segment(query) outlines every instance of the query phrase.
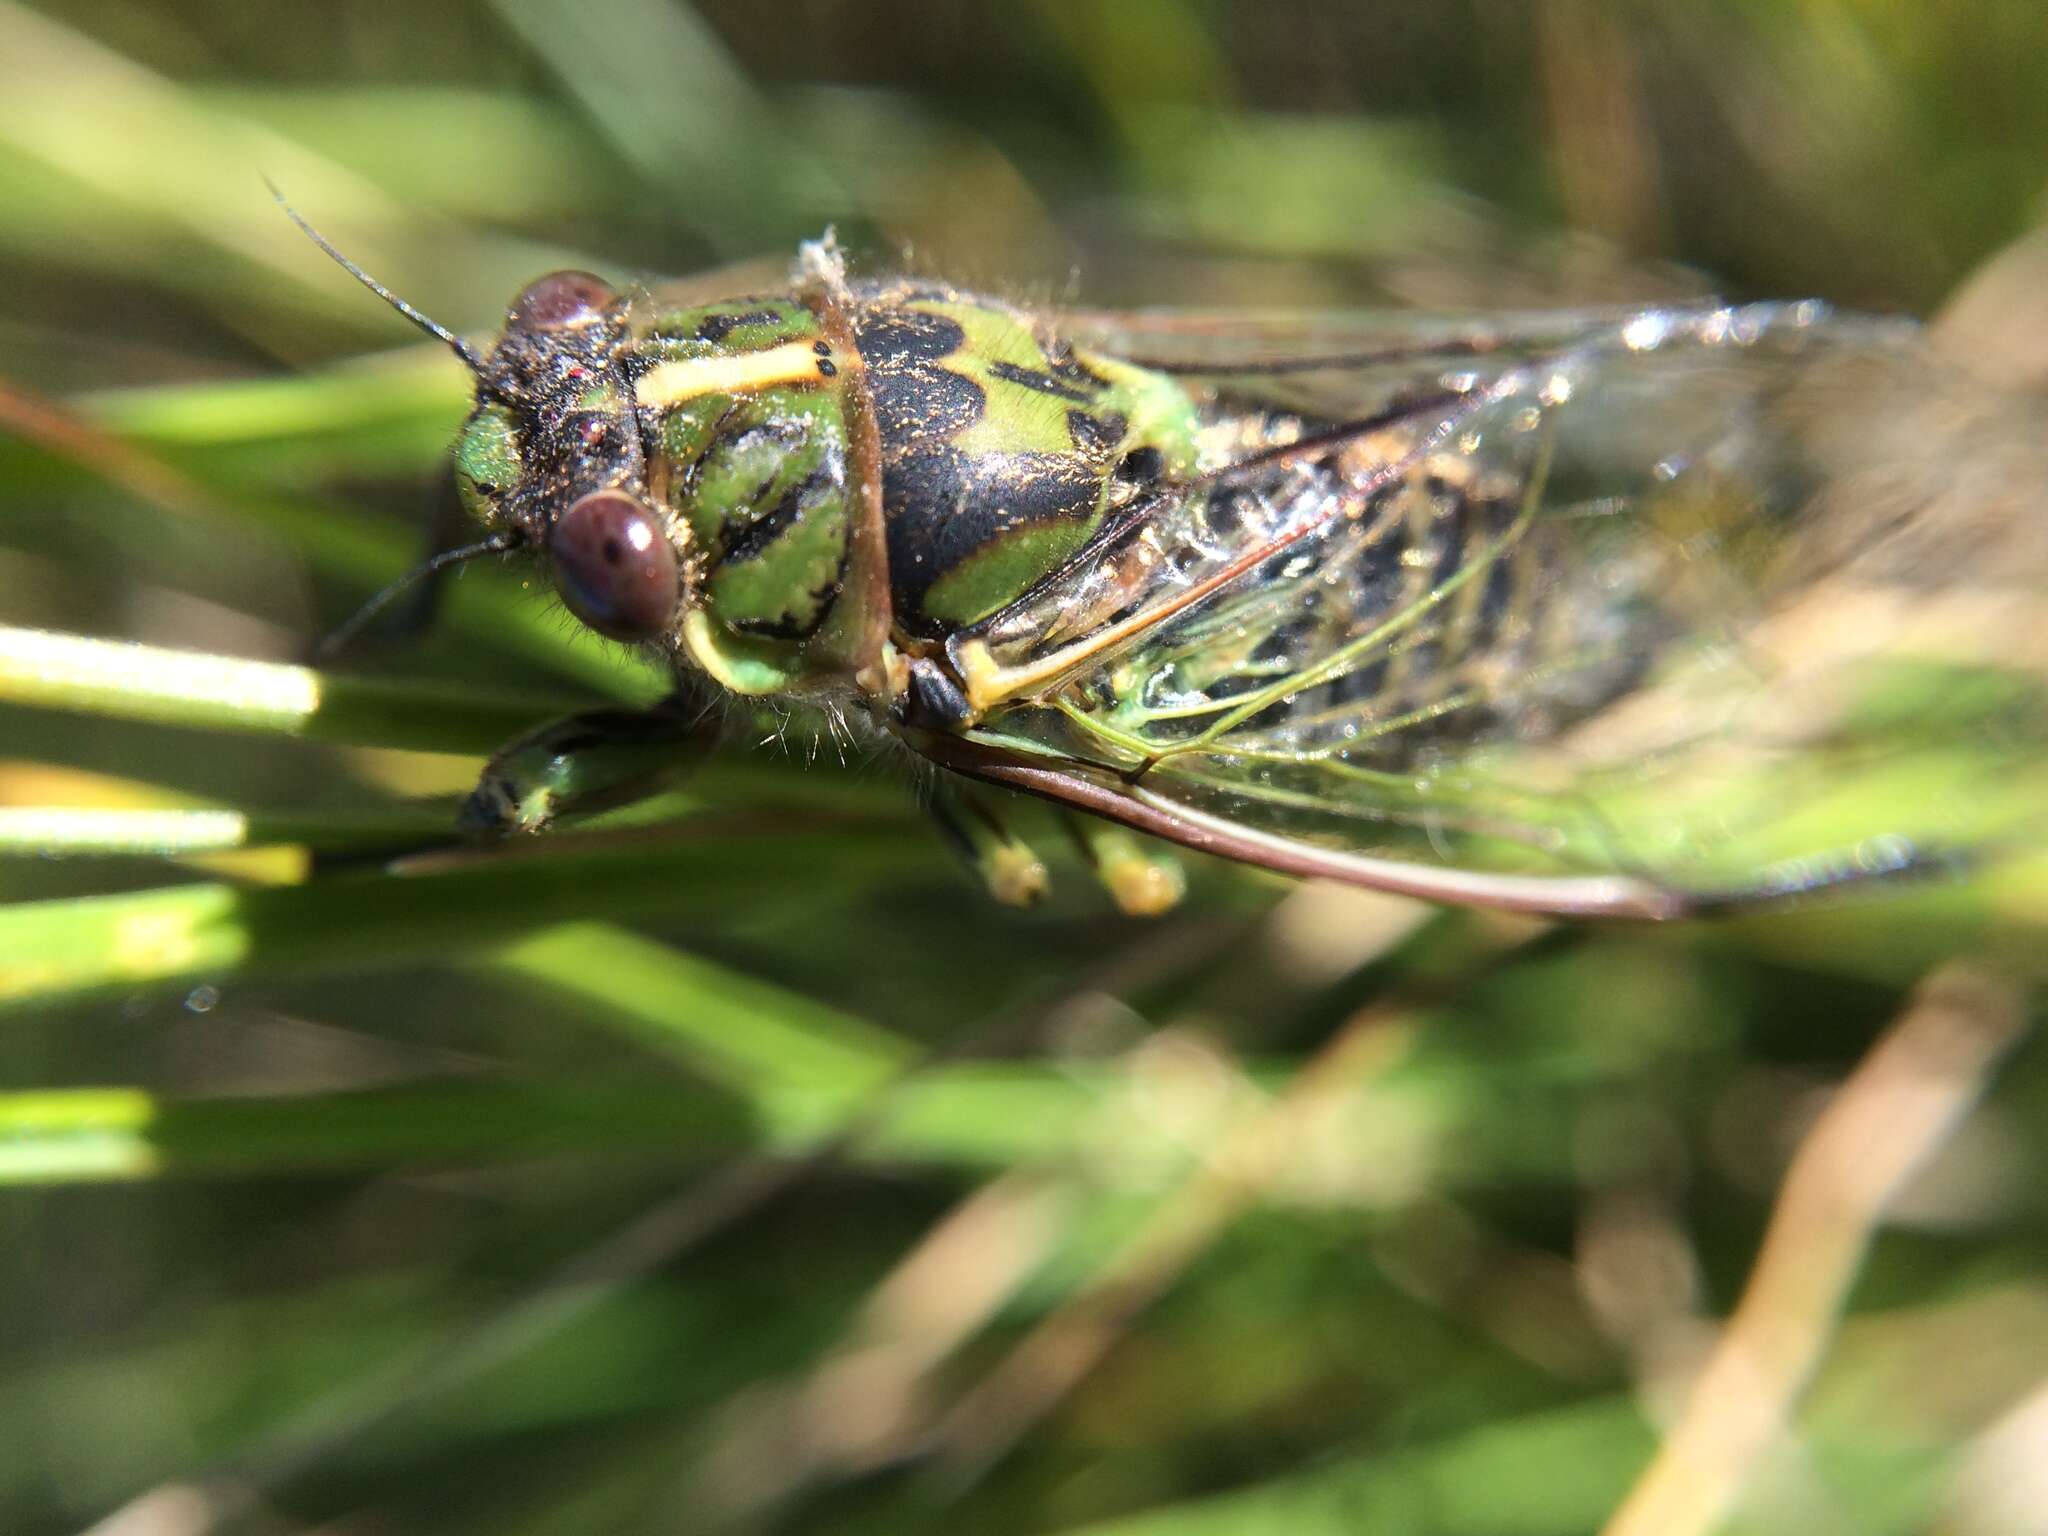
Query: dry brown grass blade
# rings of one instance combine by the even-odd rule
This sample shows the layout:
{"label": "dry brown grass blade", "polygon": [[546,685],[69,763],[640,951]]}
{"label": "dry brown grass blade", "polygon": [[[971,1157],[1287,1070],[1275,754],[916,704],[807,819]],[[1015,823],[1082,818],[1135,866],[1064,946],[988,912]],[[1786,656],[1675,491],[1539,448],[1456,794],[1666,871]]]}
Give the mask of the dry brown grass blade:
{"label": "dry brown grass blade", "polygon": [[937,1425],[932,1444],[957,1487],[971,1484],[1087,1377],[1141,1315],[1236,1218],[1297,1165],[1301,1147],[1315,1145],[1318,1120],[1339,1111],[1360,1085],[1391,1066],[1406,1050],[1405,1009],[1390,1006],[1360,1011],[1297,1073],[1285,1091],[1269,1104],[1237,1115],[1204,1151],[1201,1165],[1178,1191],[1163,1201],[1124,1249],[1084,1288],[1030,1331]]}
{"label": "dry brown grass blade", "polygon": [[1603,1530],[1603,1536],[1696,1536],[1717,1528],[1739,1501],[1760,1463],[1785,1434],[1792,1413],[1823,1352],[1872,1234],[1900,1191],[1968,1114],[1997,1064],[2025,1033],[2026,1014],[2015,988],[1982,973],[1954,966],[1931,977],[1818,1117],[1796,1152],[1746,1288],[1657,1454]]}

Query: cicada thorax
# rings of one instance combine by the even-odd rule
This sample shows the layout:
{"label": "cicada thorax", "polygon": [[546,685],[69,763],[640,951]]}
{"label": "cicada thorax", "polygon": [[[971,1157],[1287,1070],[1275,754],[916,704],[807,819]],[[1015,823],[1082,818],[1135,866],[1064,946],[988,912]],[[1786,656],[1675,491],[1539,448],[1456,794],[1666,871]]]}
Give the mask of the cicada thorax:
{"label": "cicada thorax", "polygon": [[998,302],[944,289],[901,284],[861,290],[851,317],[879,442],[892,614],[899,635],[911,641],[939,639],[1010,604],[1055,571],[1093,538],[1113,509],[1192,467],[1196,423],[1193,403],[1169,378],[1107,358],[1082,354],[1030,317]]}
{"label": "cicada thorax", "polygon": [[824,296],[750,298],[662,314],[635,330],[630,365],[651,494],[687,526],[689,589],[678,636],[691,658],[724,685],[747,694],[806,688],[859,674],[875,659],[887,631],[910,644],[939,638],[1014,601],[1085,546],[1115,507],[1190,467],[1196,423],[1192,403],[1169,379],[1108,359],[1081,356],[1018,310],[952,291],[898,284]]}
{"label": "cicada thorax", "polygon": [[886,627],[874,452],[856,356],[833,311],[790,297],[762,297],[660,313],[635,336],[632,372],[648,461],[648,488],[686,525],[689,587],[678,636],[691,658],[722,684],[744,694],[778,691],[857,671],[879,646]]}

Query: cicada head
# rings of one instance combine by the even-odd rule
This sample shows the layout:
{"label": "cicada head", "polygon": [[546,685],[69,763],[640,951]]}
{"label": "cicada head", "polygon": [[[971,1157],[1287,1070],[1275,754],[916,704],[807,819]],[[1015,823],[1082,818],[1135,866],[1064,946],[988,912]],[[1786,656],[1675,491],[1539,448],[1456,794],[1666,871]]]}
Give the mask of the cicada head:
{"label": "cicada head", "polygon": [[584,624],[614,639],[645,642],[670,635],[683,605],[688,525],[664,514],[650,493],[628,370],[626,302],[610,286],[590,273],[560,270],[531,283],[511,305],[501,338],[480,371],[476,404],[457,441],[454,470],[463,504],[486,526],[544,554],[564,604]]}
{"label": "cicada head", "polygon": [[450,347],[477,379],[476,404],[455,445],[460,497],[491,535],[477,544],[441,553],[382,591],[327,640],[328,649],[338,648],[410,582],[453,561],[524,547],[544,551],[566,604],[585,624],[613,638],[639,642],[669,637],[684,606],[686,523],[663,514],[649,491],[629,361],[627,302],[604,280],[582,271],[555,271],[528,285],[510,307],[500,339],[488,356],[376,280],[317,231],[272,187],[273,195],[289,218],[330,258],[419,329]]}
{"label": "cicada head", "polygon": [[277,197],[285,212],[326,254],[413,324],[449,347],[477,378],[475,405],[455,444],[459,495],[489,535],[479,543],[439,554],[381,592],[329,640],[338,646],[411,581],[460,559],[524,548],[544,556],[566,607],[589,628],[624,642],[662,642],[733,691],[757,694],[809,688],[869,672],[880,654],[890,621],[873,425],[842,368],[860,363],[836,296],[783,294],[680,309],[636,303],[587,271],[555,271],[527,285],[509,308],[500,338],[487,355],[383,286]]}
{"label": "cicada head", "polygon": [[842,357],[819,314],[798,296],[756,296],[710,305],[668,308],[648,299],[634,304],[588,273],[557,271],[532,283],[510,307],[503,334],[479,370],[477,403],[456,445],[456,470],[463,501],[489,530],[545,556],[564,604],[586,625],[616,640],[666,642],[726,687],[748,694],[781,691],[852,672],[874,652],[887,614],[877,600],[880,551],[859,549],[859,517],[867,492],[850,469]]}

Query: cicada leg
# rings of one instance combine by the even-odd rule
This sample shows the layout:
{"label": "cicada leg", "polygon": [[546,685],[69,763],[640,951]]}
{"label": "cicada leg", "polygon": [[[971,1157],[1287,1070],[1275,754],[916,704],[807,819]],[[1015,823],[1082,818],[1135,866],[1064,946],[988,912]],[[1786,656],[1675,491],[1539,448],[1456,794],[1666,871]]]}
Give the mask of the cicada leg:
{"label": "cicada leg", "polygon": [[491,759],[458,816],[458,829],[469,836],[487,837],[539,831],[565,816],[613,808],[645,798],[697,763],[716,738],[700,699],[676,693],[650,710],[599,709],[557,718],[512,741]]}
{"label": "cicada leg", "polygon": [[1174,907],[1185,893],[1186,879],[1182,865],[1163,849],[1118,825],[1063,811],[1062,818],[1080,853],[1121,911],[1132,916],[1159,916]]}
{"label": "cicada leg", "polygon": [[955,784],[939,784],[927,808],[943,840],[964,862],[998,902],[1017,907],[1035,906],[1047,893],[1050,883],[1047,868],[1030,846],[1012,832],[985,796]]}

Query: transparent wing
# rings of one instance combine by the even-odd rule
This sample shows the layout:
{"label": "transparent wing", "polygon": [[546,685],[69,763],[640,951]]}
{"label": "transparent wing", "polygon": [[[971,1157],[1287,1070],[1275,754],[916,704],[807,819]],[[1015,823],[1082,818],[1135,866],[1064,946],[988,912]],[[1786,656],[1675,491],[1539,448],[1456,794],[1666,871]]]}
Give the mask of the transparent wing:
{"label": "transparent wing", "polygon": [[1514,905],[1594,910],[1678,910],[1660,894],[1767,894],[1984,846],[2041,845],[2048,798],[2048,409],[1981,389],[1930,359],[1912,327],[1796,305],[1569,319],[1519,333],[1483,357],[1469,347],[1360,363],[1353,396],[1375,414],[1364,424],[1288,418],[1220,372],[1204,383],[1213,467],[1129,516],[1045,587],[951,643],[954,662],[987,712],[964,746],[969,768],[1196,844],[1282,868]]}
{"label": "transparent wing", "polygon": [[1353,418],[1376,415],[1422,381],[1437,375],[1493,372],[1558,352],[1580,341],[1615,331],[1639,311],[1587,310],[1463,315],[1375,311],[1330,314],[1173,311],[1131,312],[1065,311],[1053,321],[1061,337],[1078,346],[1166,372],[1198,388],[1226,391],[1237,403],[1269,405],[1328,417]]}
{"label": "transparent wing", "polygon": [[787,293],[790,285],[790,264],[787,259],[757,256],[682,277],[665,277],[643,284],[639,290],[643,303],[654,309],[685,308],[719,303],[739,296]]}

